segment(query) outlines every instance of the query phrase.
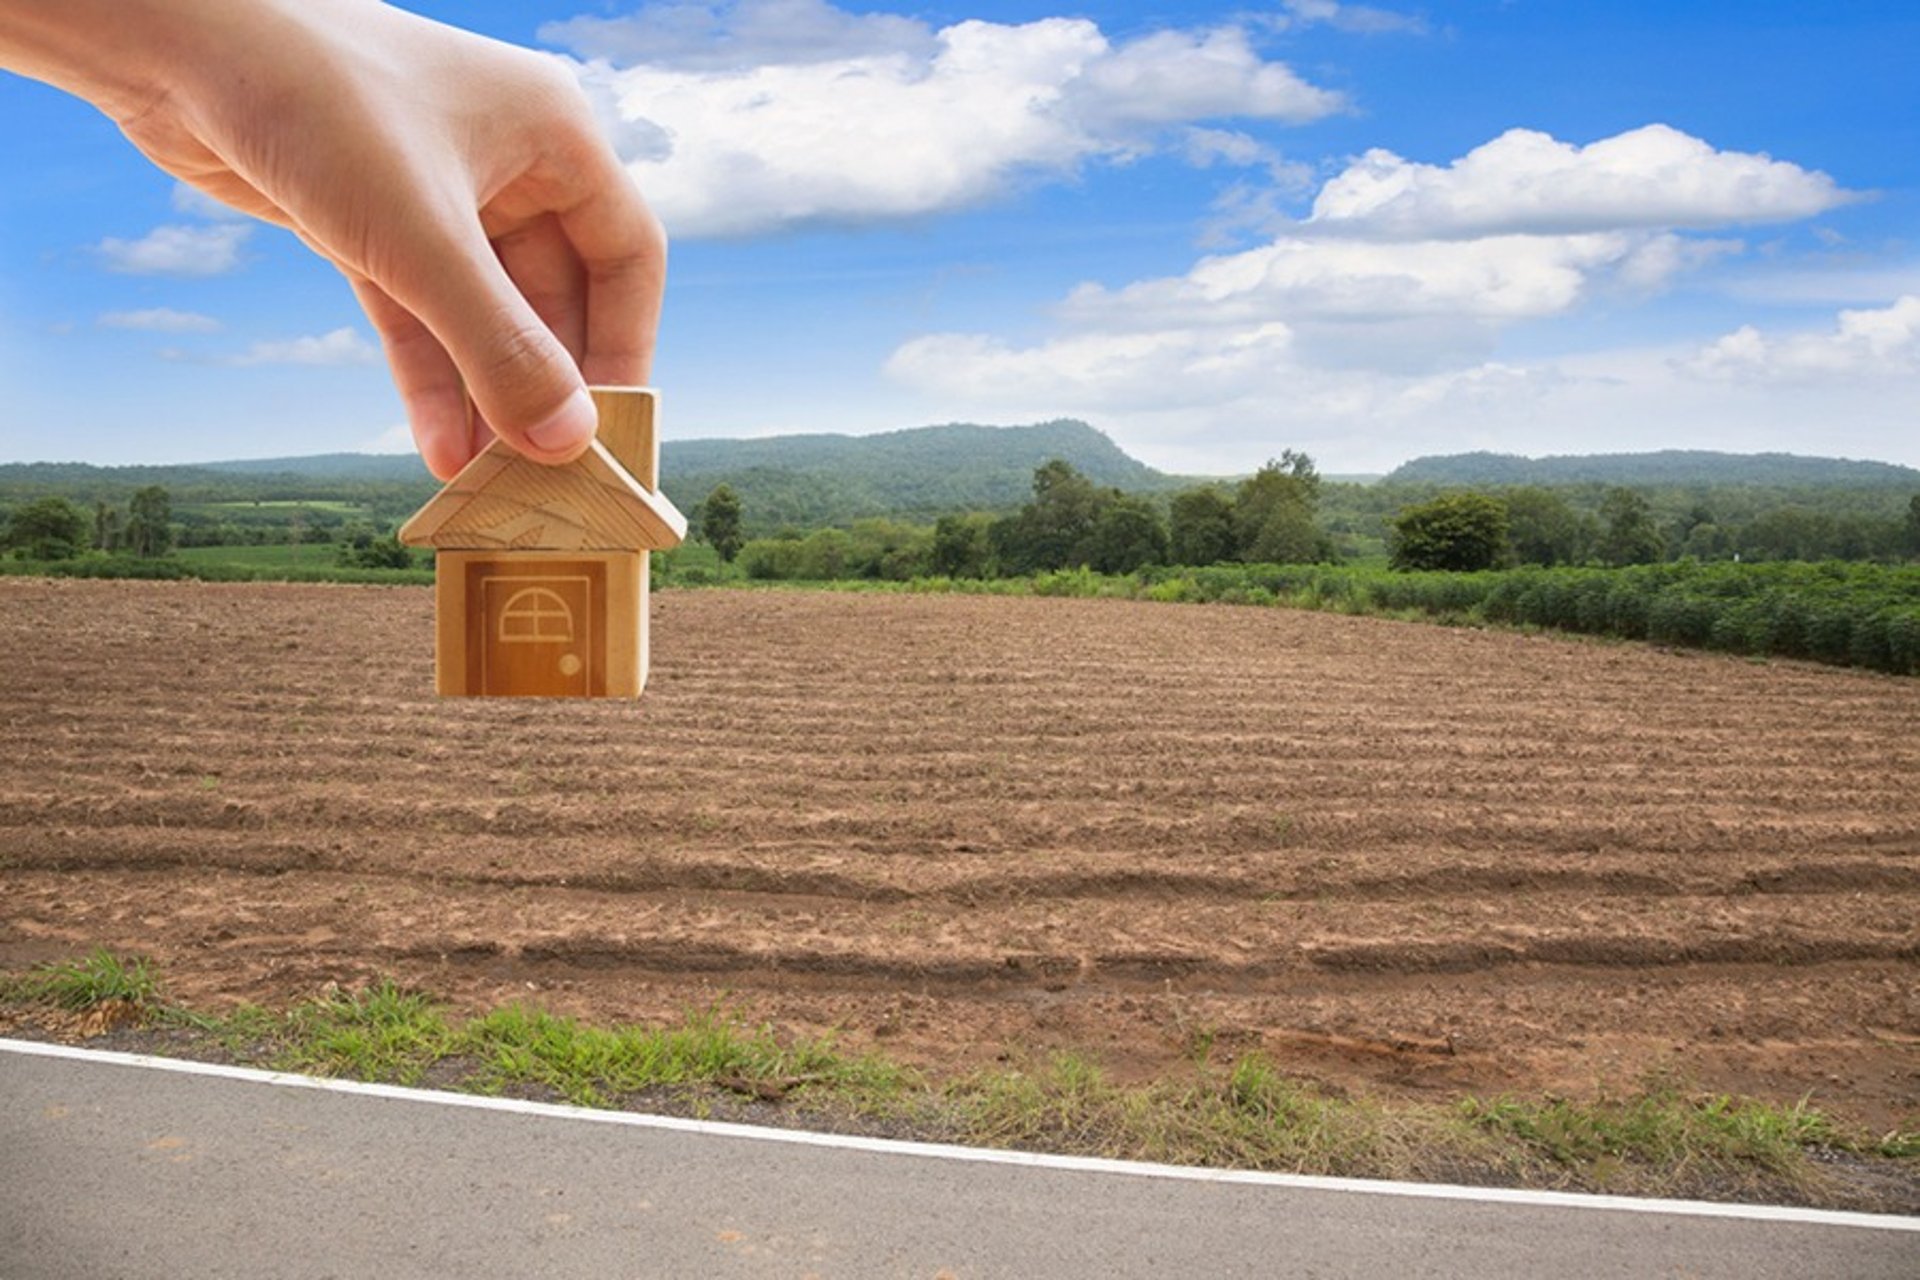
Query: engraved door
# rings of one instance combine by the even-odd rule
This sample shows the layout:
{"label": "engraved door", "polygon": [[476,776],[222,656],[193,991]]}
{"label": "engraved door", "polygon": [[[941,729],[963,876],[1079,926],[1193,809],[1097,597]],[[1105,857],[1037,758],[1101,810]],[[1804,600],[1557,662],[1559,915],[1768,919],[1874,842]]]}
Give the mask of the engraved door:
{"label": "engraved door", "polygon": [[469,635],[469,671],[479,676],[477,693],[492,696],[594,696],[604,694],[605,602],[604,566],[595,562],[540,560],[525,563],[481,562],[470,565],[469,598],[479,603]]}

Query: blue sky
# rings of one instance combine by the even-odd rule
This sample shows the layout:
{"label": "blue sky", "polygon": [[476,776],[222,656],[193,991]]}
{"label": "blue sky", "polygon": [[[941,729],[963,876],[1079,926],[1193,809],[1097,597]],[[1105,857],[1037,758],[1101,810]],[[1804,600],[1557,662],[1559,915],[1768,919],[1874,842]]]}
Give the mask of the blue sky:
{"label": "blue sky", "polygon": [[[1192,474],[1245,472],[1284,448],[1305,448],[1327,472],[1381,471],[1417,454],[1484,448],[1535,454],[1684,447],[1831,454],[1920,464],[1920,86],[1910,71],[1920,12],[1912,3],[1277,3],[1264,6],[969,4],[834,7],[821,0],[649,5],[540,2],[412,5],[413,9],[569,59],[674,240],[657,370],[670,438],[1085,417],[1149,463]],[[222,217],[150,167],[91,109],[38,84],[0,74],[0,136],[10,180],[0,186],[0,460],[163,462],[407,447],[401,412],[368,327],[343,283],[284,232]]]}

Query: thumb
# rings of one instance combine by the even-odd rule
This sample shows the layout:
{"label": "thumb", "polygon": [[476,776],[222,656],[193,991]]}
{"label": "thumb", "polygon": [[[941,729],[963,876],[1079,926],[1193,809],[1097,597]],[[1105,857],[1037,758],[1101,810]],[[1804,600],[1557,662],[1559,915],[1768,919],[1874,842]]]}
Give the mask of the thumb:
{"label": "thumb", "polygon": [[567,350],[531,307],[498,260],[476,225],[468,242],[440,246],[437,253],[423,254],[404,291],[396,290],[393,297],[422,321],[452,359],[474,404],[489,427],[521,453],[547,464],[569,461],[585,450],[597,431],[597,414],[580,372]]}

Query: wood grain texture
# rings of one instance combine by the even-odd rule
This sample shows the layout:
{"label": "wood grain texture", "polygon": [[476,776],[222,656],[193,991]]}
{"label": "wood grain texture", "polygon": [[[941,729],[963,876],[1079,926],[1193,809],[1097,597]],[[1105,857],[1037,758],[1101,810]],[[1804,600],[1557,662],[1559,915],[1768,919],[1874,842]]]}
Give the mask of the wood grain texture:
{"label": "wood grain texture", "polygon": [[645,489],[658,490],[658,441],[656,427],[657,393],[650,388],[597,386],[588,388],[599,415],[597,438],[613,458]]}
{"label": "wood grain texture", "polygon": [[436,581],[436,685],[442,696],[635,697],[643,690],[646,676],[646,583],[641,571],[641,552],[606,553],[441,551]]}
{"label": "wood grain texture", "polygon": [[670,548],[684,539],[686,520],[667,498],[637,483],[596,440],[577,461],[555,468],[527,460],[496,439],[402,527],[399,537],[406,544],[448,549],[639,550]]}
{"label": "wood grain texture", "polygon": [[436,685],[444,696],[637,697],[649,673],[648,614],[649,550],[676,546],[686,534],[686,519],[657,489],[658,459],[654,393],[646,388],[591,388],[600,417],[599,435],[579,459],[556,468],[534,463],[496,439],[400,529],[402,542],[436,548]]}

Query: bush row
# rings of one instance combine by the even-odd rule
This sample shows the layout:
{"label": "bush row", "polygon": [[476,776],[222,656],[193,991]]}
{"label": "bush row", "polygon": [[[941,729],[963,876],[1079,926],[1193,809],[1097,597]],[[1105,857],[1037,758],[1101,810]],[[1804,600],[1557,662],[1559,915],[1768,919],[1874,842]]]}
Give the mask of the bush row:
{"label": "bush row", "polygon": [[364,584],[430,584],[435,576],[430,568],[404,569],[373,569],[334,565],[292,566],[193,563],[170,557],[94,556],[63,560],[44,561],[0,558],[0,575],[103,579],[192,580],[219,582],[273,581],[278,582],[330,582]]}
{"label": "bush row", "polygon": [[1920,674],[1920,568],[1840,562],[1747,564],[1679,562],[1616,569],[1535,567],[1474,573],[1408,573],[1309,565],[1224,565],[1207,568],[1152,568],[1121,577],[1070,569],[997,584],[922,578],[909,585],[914,590],[1008,591],[1023,594],[1295,606],[1358,613],[1417,614],[1447,619],[1530,626],[1763,656],[1799,658],[1907,675]]}

